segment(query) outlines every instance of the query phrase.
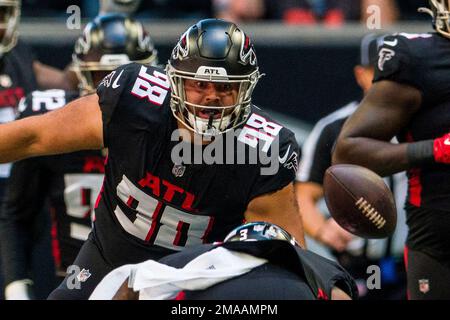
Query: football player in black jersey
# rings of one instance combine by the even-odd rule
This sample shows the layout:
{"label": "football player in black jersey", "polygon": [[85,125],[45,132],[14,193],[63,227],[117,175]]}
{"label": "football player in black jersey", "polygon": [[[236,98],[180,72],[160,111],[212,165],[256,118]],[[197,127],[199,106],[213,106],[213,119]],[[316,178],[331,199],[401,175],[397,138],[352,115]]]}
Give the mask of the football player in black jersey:
{"label": "football player in black jersey", "polygon": [[[30,284],[27,259],[29,255],[27,248],[33,237],[32,227],[35,216],[42,208],[45,201],[49,200],[56,224],[58,246],[56,254],[58,268],[64,275],[67,268],[74,260],[91,229],[91,216],[95,201],[102,185],[104,169],[104,157],[101,151],[90,150],[67,154],[32,158],[19,161],[13,164],[5,196],[5,204],[0,214],[0,245],[6,280],[6,299],[26,298],[25,284]],[[67,103],[81,96],[94,93],[96,87],[106,74],[120,66],[134,61],[152,65],[157,63],[157,53],[149,36],[145,31],[141,23],[117,14],[108,14],[95,19],[87,25],[82,36],[76,42],[73,57],[73,66],[79,80],[79,92],[68,92],[61,90],[35,91],[20,101],[18,119],[39,115],[62,107]]]}
{"label": "football player in black jersey", "polygon": [[[14,120],[15,114],[15,109],[20,99],[38,87],[46,89],[53,88],[70,88],[70,82],[65,73],[41,63],[35,59],[30,48],[18,40],[18,28],[21,10],[21,0],[0,0],[0,123],[5,123]],[[3,187],[9,174],[11,164],[2,164],[0,167],[0,198],[1,200],[4,189]]]}
{"label": "football player in black jersey", "polygon": [[[450,3],[445,0],[429,0],[430,8],[421,9],[431,14],[436,32],[421,34],[400,33],[386,38],[380,50],[373,85],[360,106],[345,124],[338,140],[336,150],[333,156],[334,163],[356,163],[369,168],[382,175],[387,175],[407,169],[409,182],[408,197],[406,204],[407,222],[409,229],[405,257],[408,279],[408,291],[411,299],[450,299],[450,203],[450,58],[450,29],[449,25]],[[388,141],[395,135],[401,144],[393,144]]]}
{"label": "football player in black jersey", "polygon": [[[249,37],[235,24],[223,20],[205,19],[189,28],[181,37],[174,49],[168,64],[167,71],[146,65],[130,64],[114,71],[103,80],[95,94],[83,97],[70,103],[65,107],[38,117],[32,117],[0,126],[0,161],[4,162],[37,155],[107,147],[109,152],[105,170],[105,180],[95,212],[94,228],[74,263],[83,271],[81,290],[69,290],[67,280],[73,280],[71,274],[49,298],[83,299],[88,297],[95,286],[110,270],[124,264],[159,258],[189,246],[220,240],[245,219],[277,223],[297,238],[302,245],[304,240],[300,213],[296,204],[293,185],[298,162],[298,146],[293,133],[274,121],[262,111],[251,104],[252,92],[260,76],[254,49]],[[216,148],[216,154],[220,155],[219,145],[222,139],[234,144],[226,152],[227,158],[211,163],[204,161],[181,161],[171,153],[180,147],[193,146],[191,137],[200,138],[200,153],[212,153],[207,140]],[[236,158],[242,161],[242,155],[253,153],[258,150],[257,161],[246,161],[236,164]],[[268,155],[276,170],[270,173],[265,171],[267,162],[260,160]],[[234,128],[238,135],[225,136],[225,132],[232,133]],[[57,126],[64,126],[65,130],[56,130]],[[5,145],[5,139],[14,142]]]}
{"label": "football player in black jersey", "polygon": [[[277,225],[263,222],[252,222],[240,226],[230,232],[223,242],[198,246],[164,257],[157,264],[153,262],[127,266],[113,271],[105,277],[89,298],[95,300],[137,300],[141,293],[141,299],[212,300],[313,300],[318,299],[329,300],[354,299],[358,296],[355,282],[341,266],[312,252],[300,248],[293,237]],[[164,270],[164,284],[158,284],[157,270]],[[167,270],[164,265],[174,267]]]}
{"label": "football player in black jersey", "polygon": [[[62,71],[42,63],[35,59],[31,52],[30,48],[18,40],[19,36],[18,29],[21,12],[21,0],[0,0],[0,59],[2,62],[1,73],[6,73],[10,72],[11,65],[18,69],[14,73],[21,73],[19,77],[26,77],[28,82],[36,82],[40,89],[49,89],[53,88],[70,89],[73,87],[73,80],[72,74],[69,69]],[[14,83],[17,74],[10,75]],[[5,84],[0,84],[3,88]]]}
{"label": "football player in black jersey", "polygon": [[[17,104],[22,97],[39,87],[43,89],[56,88],[67,88],[72,88],[71,73],[68,69],[64,72],[44,64],[35,59],[30,48],[18,39],[18,28],[21,10],[21,0],[0,0],[0,123],[5,123],[14,120]],[[0,207],[3,196],[5,184],[10,172],[11,164],[0,164]],[[41,238],[35,240],[35,253],[41,252],[46,243],[46,239]],[[3,295],[2,277],[0,272],[0,299],[4,298]]]}

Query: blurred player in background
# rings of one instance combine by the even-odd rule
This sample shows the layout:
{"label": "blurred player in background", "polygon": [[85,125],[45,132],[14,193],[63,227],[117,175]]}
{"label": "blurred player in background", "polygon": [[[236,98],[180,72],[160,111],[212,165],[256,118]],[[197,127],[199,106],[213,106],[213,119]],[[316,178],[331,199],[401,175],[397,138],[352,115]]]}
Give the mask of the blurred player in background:
{"label": "blurred player in background", "polygon": [[[33,240],[33,223],[37,213],[41,211],[45,201],[49,200],[56,225],[57,245],[54,251],[58,269],[63,276],[67,268],[74,260],[91,229],[91,216],[97,196],[100,192],[104,170],[104,156],[101,151],[83,151],[64,155],[33,158],[19,161],[13,164],[5,197],[5,204],[0,214],[0,242],[7,287],[6,288],[6,299],[28,299],[27,291],[30,281],[29,268],[30,244]],[[67,103],[81,96],[94,93],[99,82],[110,72],[120,66],[132,62],[138,62],[148,65],[157,64],[157,54],[150,37],[140,23],[120,15],[108,14],[98,17],[87,25],[82,36],[76,42],[73,57],[73,68],[79,80],[79,92],[71,92],[60,90],[34,91],[20,102],[18,119],[42,114],[62,107]]]}
{"label": "blurred player in background", "polygon": [[[72,87],[70,71],[63,72],[59,70],[41,63],[35,59],[31,49],[22,42],[19,41],[18,27],[21,13],[21,0],[0,0],[0,123],[5,123],[14,120],[17,105],[20,99],[30,92],[39,88],[43,89],[56,88],[68,89]],[[10,172],[11,164],[0,164],[0,208],[2,202],[5,184]],[[36,239],[36,253],[43,249],[46,243],[45,239]],[[0,271],[0,300],[3,294],[2,276]]]}
{"label": "blurred player in background", "polygon": [[[352,163],[362,165],[384,176],[406,170],[409,178],[408,198],[406,203],[407,223],[409,228],[405,258],[407,268],[408,292],[411,299],[450,299],[450,134],[450,38],[450,3],[446,0],[429,0],[430,8],[420,9],[431,14],[436,32],[420,34],[399,33],[385,38],[376,64],[374,83],[359,107],[344,125],[339,137],[333,159],[333,163]],[[401,144],[394,144],[390,142],[394,135]]]}
{"label": "blurred player in background", "polygon": [[357,299],[356,285],[350,275],[338,264],[299,247],[294,238],[282,228],[274,224],[259,222],[253,222],[239,226],[227,235],[223,243],[207,244],[190,248],[178,253],[164,257],[159,262],[148,261],[135,265],[128,265],[114,270],[105,277],[95,290],[89,299],[96,300],[100,299],[129,300],[142,299],[147,300],[160,299],[193,300],[317,300]]}
{"label": "blurred player in background", "polygon": [[[323,178],[326,170],[331,164],[331,158],[333,149],[340,131],[345,121],[357,108],[358,102],[354,101],[322,119],[318,122],[303,146],[302,151],[302,159],[297,176],[296,190],[297,198],[303,214],[303,220],[306,233],[319,242],[331,248],[338,260],[357,280],[361,298],[404,298],[404,283],[402,253],[407,230],[404,221],[405,214],[402,206],[398,206],[398,220],[396,234],[387,240],[366,240],[355,237],[339,226],[331,217],[327,219],[320,211],[318,204],[323,197]],[[384,37],[370,34],[362,38],[360,49],[360,63],[354,69],[355,79],[365,95],[372,85],[375,65],[378,59],[377,49]],[[406,195],[406,177],[401,173],[386,179],[387,183],[395,195],[397,203],[403,203]],[[382,290],[367,291],[366,282],[368,275],[366,271],[369,265],[380,265],[382,273]]]}

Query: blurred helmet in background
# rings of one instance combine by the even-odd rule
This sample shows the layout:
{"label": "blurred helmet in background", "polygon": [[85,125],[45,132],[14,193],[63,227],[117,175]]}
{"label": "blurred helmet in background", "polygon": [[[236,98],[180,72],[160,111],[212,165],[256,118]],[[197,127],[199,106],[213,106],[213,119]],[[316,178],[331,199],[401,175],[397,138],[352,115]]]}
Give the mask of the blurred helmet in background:
{"label": "blurred helmet in background", "polygon": [[[205,19],[192,26],[181,36],[172,53],[167,66],[167,74],[170,79],[172,92],[171,101],[171,108],[174,116],[192,131],[199,134],[213,135],[225,132],[238,126],[246,120],[250,111],[252,93],[260,77],[256,55],[251,40],[236,24],[218,19]],[[185,79],[220,83],[230,85],[239,85],[238,95],[234,104],[229,106],[222,106],[198,105],[186,101],[184,83]],[[201,118],[197,115],[200,109],[210,115],[209,119]]]}
{"label": "blurred helmet in background", "polygon": [[105,14],[96,18],[85,27],[83,34],[76,42],[72,59],[72,69],[77,75],[79,82],[79,87],[83,95],[89,93],[94,92],[100,81],[111,71],[122,65],[134,62],[150,65],[156,65],[158,62],[156,49],[151,38],[144,28],[142,24],[124,15],[118,14]]}
{"label": "blurred helmet in background", "polygon": [[21,6],[21,0],[0,0],[0,58],[9,51],[16,45],[18,36],[18,26],[20,18]]}

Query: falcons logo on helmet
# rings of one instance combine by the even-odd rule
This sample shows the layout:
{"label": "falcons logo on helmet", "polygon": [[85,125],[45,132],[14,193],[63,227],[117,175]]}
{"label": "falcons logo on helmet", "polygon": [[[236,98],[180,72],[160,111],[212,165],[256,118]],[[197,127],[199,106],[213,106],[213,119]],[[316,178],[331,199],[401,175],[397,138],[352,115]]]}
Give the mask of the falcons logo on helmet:
{"label": "falcons logo on helmet", "polygon": [[180,59],[187,57],[189,53],[189,49],[188,40],[189,42],[188,36],[189,30],[182,35],[182,36],[175,47],[174,48],[172,52],[172,56],[173,60]]}
{"label": "falcons logo on helmet", "polygon": [[154,50],[154,46],[151,38],[145,31],[142,26],[143,25],[139,25],[138,30],[138,40],[137,38],[138,44],[138,50],[142,51],[140,52],[145,52],[152,51]]}
{"label": "falcons logo on helmet", "polygon": [[256,55],[254,50],[253,45],[249,37],[242,32],[242,38],[240,54],[240,60],[245,64],[251,63],[249,64],[253,66],[256,65],[257,59],[256,60]]}
{"label": "falcons logo on helmet", "polygon": [[90,27],[88,26],[83,32],[83,37],[81,37],[76,41],[74,50],[76,54],[86,54],[88,53],[90,48],[91,48],[91,44]]}

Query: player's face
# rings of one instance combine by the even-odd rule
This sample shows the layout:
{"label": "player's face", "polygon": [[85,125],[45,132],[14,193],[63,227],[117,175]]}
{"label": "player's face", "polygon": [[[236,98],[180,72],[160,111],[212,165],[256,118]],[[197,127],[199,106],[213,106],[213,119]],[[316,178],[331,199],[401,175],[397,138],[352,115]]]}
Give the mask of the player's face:
{"label": "player's face", "polygon": [[[232,106],[236,103],[239,90],[239,83],[211,82],[187,79],[185,79],[184,86],[185,87],[186,101],[193,104],[199,105],[223,107]],[[210,118],[212,111],[214,114],[214,119],[218,118],[222,116],[222,112],[219,110],[207,109],[207,111],[200,108],[196,108],[196,116],[206,119]],[[224,116],[232,112],[234,108],[230,108],[225,111]],[[192,107],[188,106],[189,111],[194,112]]]}

